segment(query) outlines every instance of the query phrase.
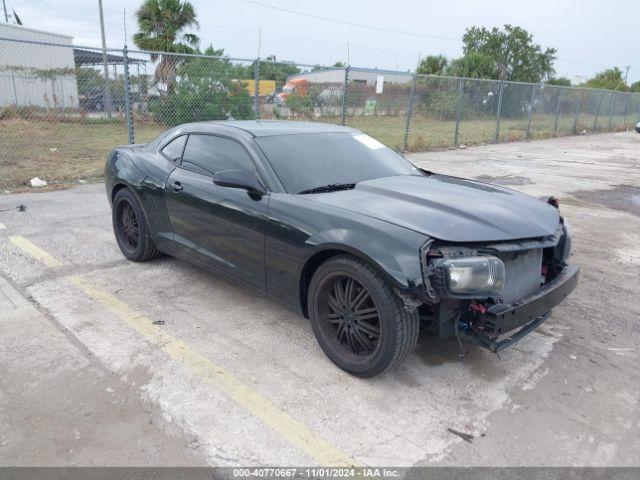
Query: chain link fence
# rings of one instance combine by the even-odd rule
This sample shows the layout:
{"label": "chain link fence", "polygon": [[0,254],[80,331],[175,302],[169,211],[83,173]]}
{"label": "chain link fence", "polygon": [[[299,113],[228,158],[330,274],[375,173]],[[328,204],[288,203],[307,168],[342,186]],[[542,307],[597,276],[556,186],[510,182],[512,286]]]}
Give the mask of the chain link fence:
{"label": "chain link fence", "polygon": [[577,134],[627,130],[640,121],[640,94],[537,84],[437,76],[353,67],[338,68],[261,59],[238,59],[208,55],[185,55],[162,52],[145,52],[122,49],[101,49],[33,41],[0,38],[0,189],[14,188],[37,176],[67,182],[101,177],[105,154],[115,145],[148,142],[169,127],[183,123],[229,119],[284,119],[326,122],[354,127],[368,133],[396,150],[415,151]]}

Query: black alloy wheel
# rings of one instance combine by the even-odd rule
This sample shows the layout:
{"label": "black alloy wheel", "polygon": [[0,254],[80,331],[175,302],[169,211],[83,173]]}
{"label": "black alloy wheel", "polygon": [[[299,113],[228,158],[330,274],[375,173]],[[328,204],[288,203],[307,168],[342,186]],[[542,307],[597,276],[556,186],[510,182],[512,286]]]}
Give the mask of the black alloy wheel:
{"label": "black alloy wheel", "polygon": [[381,337],[380,323],[378,310],[368,290],[350,275],[338,274],[330,276],[324,283],[321,292],[320,306],[323,323],[327,336],[332,337],[335,345],[343,348],[347,354],[365,358],[374,354],[379,347]]}
{"label": "black alloy wheel", "polygon": [[316,339],[326,355],[338,366],[351,374],[362,377],[372,377],[399,365],[416,345],[419,328],[419,319],[416,311],[409,311],[387,281],[371,266],[355,257],[346,254],[330,258],[318,268],[311,280],[308,293],[308,311]]}
{"label": "black alloy wheel", "polygon": [[113,201],[112,212],[112,219],[115,236],[119,247],[124,256],[128,259],[136,262],[145,261],[157,257],[160,253],[150,238],[150,234],[144,214],[134,194],[127,188],[123,188],[117,192]]}
{"label": "black alloy wheel", "polygon": [[128,201],[124,200],[119,205],[120,212],[118,216],[120,219],[122,237],[128,248],[134,250],[137,248],[139,240],[139,226],[138,221],[132,206]]}

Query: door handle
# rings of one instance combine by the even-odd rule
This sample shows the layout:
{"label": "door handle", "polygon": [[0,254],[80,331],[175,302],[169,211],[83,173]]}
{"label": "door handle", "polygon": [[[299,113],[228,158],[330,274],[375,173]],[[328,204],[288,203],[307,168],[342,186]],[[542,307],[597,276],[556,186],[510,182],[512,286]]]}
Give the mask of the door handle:
{"label": "door handle", "polygon": [[178,192],[183,190],[184,188],[181,184],[180,182],[176,181],[171,184],[171,187],[174,192]]}

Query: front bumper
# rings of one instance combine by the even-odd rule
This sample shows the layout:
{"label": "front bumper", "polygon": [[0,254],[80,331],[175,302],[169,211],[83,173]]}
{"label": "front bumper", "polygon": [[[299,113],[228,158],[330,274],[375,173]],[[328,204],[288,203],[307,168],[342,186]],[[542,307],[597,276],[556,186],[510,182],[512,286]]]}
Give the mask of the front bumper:
{"label": "front bumper", "polygon": [[534,293],[509,304],[497,304],[476,315],[475,324],[482,325],[482,330],[476,330],[469,332],[473,341],[494,352],[498,352],[518,341],[533,331],[549,317],[551,309],[560,303],[573,291],[577,284],[579,273],[579,266],[567,266],[560,275]]}

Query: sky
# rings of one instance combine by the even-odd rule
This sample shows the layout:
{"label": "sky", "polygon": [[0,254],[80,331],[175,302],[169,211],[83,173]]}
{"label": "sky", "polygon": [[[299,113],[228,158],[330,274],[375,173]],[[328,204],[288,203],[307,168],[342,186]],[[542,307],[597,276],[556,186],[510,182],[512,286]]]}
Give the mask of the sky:
{"label": "sky", "polygon": [[[254,0],[260,3],[342,21],[413,34],[409,35],[347,25],[289,13],[259,5],[251,0],[192,0],[201,27],[196,31],[203,47],[213,44],[215,48],[223,48],[228,56],[254,59],[258,54],[259,36],[261,58],[273,54],[280,60],[293,60],[301,63],[329,65],[339,60],[355,66],[401,70],[414,69],[419,58],[432,54],[442,54],[450,58],[461,56],[461,38],[466,28],[474,25],[490,27],[509,24],[522,26],[532,34],[535,42],[544,47],[555,47],[558,51],[555,66],[558,76],[566,76],[577,84],[608,67],[617,66],[624,70],[629,65],[629,83],[640,80],[640,0],[579,1],[559,0],[368,0],[323,0],[319,2],[304,2],[292,0]],[[14,8],[25,26],[73,36],[76,45],[101,46],[97,0],[5,0],[10,14]],[[132,36],[137,30],[135,11],[142,0],[103,0],[107,46],[121,48],[125,42],[124,18],[126,8],[127,45],[134,49]]]}

